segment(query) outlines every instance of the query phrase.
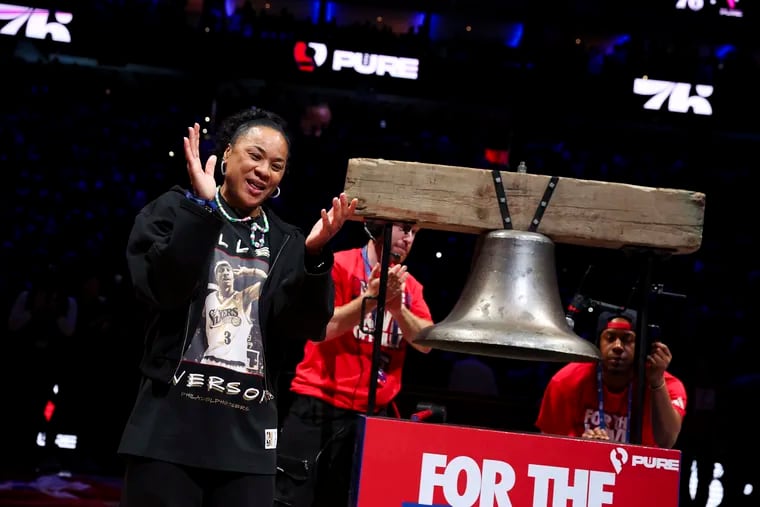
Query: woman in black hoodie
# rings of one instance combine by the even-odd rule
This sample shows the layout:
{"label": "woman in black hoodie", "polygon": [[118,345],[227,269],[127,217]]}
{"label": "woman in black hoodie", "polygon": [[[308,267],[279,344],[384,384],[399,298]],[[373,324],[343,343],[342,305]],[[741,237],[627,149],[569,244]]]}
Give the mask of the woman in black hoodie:
{"label": "woman in black hoodie", "polygon": [[[128,266],[138,299],[146,305],[145,347],[141,367],[143,378],[136,401],[123,434],[118,452],[127,459],[122,507],[176,506],[231,507],[271,506],[276,464],[277,428],[276,388],[279,368],[291,353],[299,353],[307,339],[320,339],[333,312],[332,254],[324,247],[356,209],[356,198],[349,203],[344,193],[334,199],[328,212],[324,209],[308,236],[278,218],[264,202],[277,197],[291,149],[282,118],[270,112],[254,108],[241,111],[224,121],[218,132],[218,148],[203,167],[199,151],[200,125],[189,127],[184,147],[191,189],[175,186],[139,211],[127,245]],[[218,187],[214,175],[218,157],[224,182]]]}

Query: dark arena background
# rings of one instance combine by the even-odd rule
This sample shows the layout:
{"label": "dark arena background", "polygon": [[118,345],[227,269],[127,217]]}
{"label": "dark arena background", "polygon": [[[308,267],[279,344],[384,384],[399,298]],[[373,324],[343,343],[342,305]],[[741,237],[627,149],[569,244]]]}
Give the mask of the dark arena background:
{"label": "dark arena background", "polygon": [[[349,157],[369,157],[513,171],[523,161],[529,173],[705,192],[704,238],[698,251],[687,255],[656,255],[651,288],[642,284],[644,258],[639,253],[556,245],[557,274],[563,305],[577,293],[618,306],[647,295],[651,322],[674,353],[670,371],[684,380],[690,400],[677,448],[682,451],[681,506],[758,506],[760,442],[749,421],[760,384],[758,326],[752,323],[760,288],[756,187],[760,141],[760,8],[749,0],[671,0],[543,2],[524,0],[144,0],[80,1],[14,0],[0,6],[0,73],[4,90],[0,110],[0,175],[5,182],[2,209],[2,379],[3,404],[0,443],[0,505],[116,506],[122,468],[114,450],[137,391],[137,366],[142,348],[141,324],[125,264],[125,244],[135,214],[144,204],[174,184],[188,184],[181,139],[194,120],[202,124],[208,155],[217,120],[240,107],[257,105],[285,115],[293,132],[293,156],[278,205],[284,217],[307,228],[342,189]],[[409,352],[399,410],[407,419],[419,402],[445,405],[450,423],[532,433],[543,388],[559,364],[468,356],[434,350],[428,357]],[[471,266],[475,236],[439,231],[421,231],[408,261],[409,269],[423,284],[435,321],[443,319],[457,301]],[[65,316],[75,301],[76,325],[51,358],[39,350],[35,331],[16,329],[13,317],[19,294],[29,289],[55,296],[49,310]],[[335,241],[334,249],[353,247],[365,241],[360,224],[352,221]],[[462,380],[455,373],[461,361],[475,361],[487,374]],[[584,314],[575,322],[578,334],[594,333],[594,314]],[[331,117],[309,117],[306,112],[315,102],[328,105]]]}

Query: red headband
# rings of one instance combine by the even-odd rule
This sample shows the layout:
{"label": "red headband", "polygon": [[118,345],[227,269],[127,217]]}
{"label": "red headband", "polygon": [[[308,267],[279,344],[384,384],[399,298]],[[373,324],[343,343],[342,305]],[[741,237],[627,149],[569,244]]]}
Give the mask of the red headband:
{"label": "red headband", "polygon": [[620,320],[618,321],[611,321],[607,323],[606,329],[627,330],[633,330],[630,322],[626,320]]}

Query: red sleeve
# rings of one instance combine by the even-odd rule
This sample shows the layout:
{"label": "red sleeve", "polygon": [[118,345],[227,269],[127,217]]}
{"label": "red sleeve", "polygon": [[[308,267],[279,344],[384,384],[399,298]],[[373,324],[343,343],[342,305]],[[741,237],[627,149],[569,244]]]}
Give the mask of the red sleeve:
{"label": "red sleeve", "polygon": [[554,435],[569,436],[576,436],[572,423],[572,416],[569,410],[568,406],[575,402],[569,399],[570,397],[564,388],[563,383],[554,378],[552,378],[546,388],[542,398],[536,426],[542,433]]}
{"label": "red sleeve", "polygon": [[332,269],[332,276],[335,288],[335,308],[348,304],[352,299],[352,278],[350,273],[343,264],[339,262],[335,262]]}
{"label": "red sleeve", "polygon": [[418,282],[415,279],[413,283],[408,284],[409,298],[410,298],[409,305],[410,311],[417,317],[428,320],[432,322],[432,317],[428,306],[423,297],[423,286]]}
{"label": "red sleeve", "polygon": [[557,416],[559,401],[557,393],[556,384],[552,378],[546,387],[542,399],[537,420],[535,424],[538,429],[543,433],[552,434],[558,434],[557,429],[557,424],[558,418]]}
{"label": "red sleeve", "polygon": [[666,373],[665,377],[666,385],[671,401],[671,403],[678,413],[683,417],[686,415],[687,396],[684,384],[677,378],[672,375]]}

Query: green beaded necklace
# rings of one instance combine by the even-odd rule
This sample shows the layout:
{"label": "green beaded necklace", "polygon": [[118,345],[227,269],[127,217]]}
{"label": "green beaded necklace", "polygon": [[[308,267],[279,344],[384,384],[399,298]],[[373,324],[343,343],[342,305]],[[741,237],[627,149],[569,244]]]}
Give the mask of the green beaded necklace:
{"label": "green beaded necklace", "polygon": [[267,216],[263,208],[261,210],[261,215],[263,219],[263,226],[260,225],[253,217],[249,216],[242,218],[237,218],[230,215],[222,204],[220,197],[220,185],[217,189],[215,196],[215,201],[220,211],[226,219],[233,223],[238,223],[251,222],[250,229],[250,238],[254,248],[262,248],[265,243],[265,234],[269,232],[269,224]]}

